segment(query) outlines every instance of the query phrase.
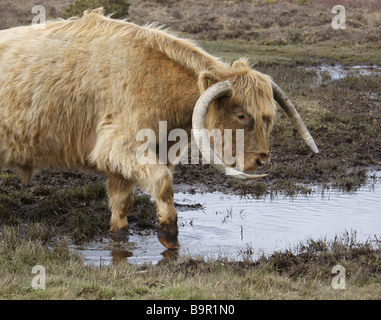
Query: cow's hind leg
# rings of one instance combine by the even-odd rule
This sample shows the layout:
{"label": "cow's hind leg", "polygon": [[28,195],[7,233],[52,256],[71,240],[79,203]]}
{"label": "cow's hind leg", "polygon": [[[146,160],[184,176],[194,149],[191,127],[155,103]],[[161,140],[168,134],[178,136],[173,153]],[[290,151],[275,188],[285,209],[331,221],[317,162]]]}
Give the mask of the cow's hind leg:
{"label": "cow's hind leg", "polygon": [[20,176],[23,184],[26,186],[30,185],[31,182],[33,178],[35,172],[33,168],[29,166],[22,166],[18,168],[19,170]]}
{"label": "cow's hind leg", "polygon": [[166,165],[154,165],[152,166],[148,166],[150,174],[148,179],[145,178],[138,182],[146,190],[155,198],[158,223],[156,224],[157,234],[160,241],[164,246],[170,249],[179,249],[177,220],[178,218],[176,210],[174,206],[174,193],[171,172]]}
{"label": "cow's hind leg", "polygon": [[121,176],[117,175],[110,175],[108,180],[107,187],[108,194],[109,198],[109,206],[112,214],[110,224],[110,232],[116,232],[122,229],[126,229],[128,226],[127,215],[133,204],[133,197],[136,184],[133,182],[125,179]]}

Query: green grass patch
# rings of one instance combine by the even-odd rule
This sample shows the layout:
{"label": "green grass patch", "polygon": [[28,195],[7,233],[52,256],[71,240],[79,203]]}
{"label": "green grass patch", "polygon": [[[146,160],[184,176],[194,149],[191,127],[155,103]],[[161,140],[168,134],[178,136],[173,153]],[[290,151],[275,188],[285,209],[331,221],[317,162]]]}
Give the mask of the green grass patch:
{"label": "green grass patch", "polygon": [[[331,239],[309,239],[284,252],[276,252],[268,257],[264,256],[255,261],[248,259],[240,262],[223,259],[213,260],[206,257],[189,257],[185,256],[155,266],[148,264],[137,266],[122,261],[114,265],[99,267],[84,266],[82,258],[69,249],[68,241],[61,240],[49,246],[30,235],[28,230],[18,227],[2,227],[0,231],[0,271],[2,275],[0,282],[0,299],[7,299],[185,299],[364,299],[381,299],[380,291],[375,289],[381,285],[380,279],[381,261],[380,245],[377,240],[357,241],[355,233],[347,233]],[[336,290],[332,288],[331,283],[334,276],[331,269],[336,265],[341,265],[345,268],[346,286],[344,290]],[[31,283],[34,276],[31,271],[36,264],[43,266],[46,271],[46,289],[33,289]]]}
{"label": "green grass patch", "polygon": [[260,66],[265,66],[278,65],[285,66],[308,65],[318,65],[324,63],[338,63],[344,65],[369,64],[374,64],[381,65],[381,58],[379,52],[379,48],[366,45],[349,46],[341,45],[337,46],[327,45],[292,44],[288,45],[263,45],[248,41],[230,40],[219,40],[215,41],[205,40],[199,40],[198,42],[205,50],[214,55],[220,57],[225,61],[230,62],[234,61],[242,57],[247,57],[251,63]]}

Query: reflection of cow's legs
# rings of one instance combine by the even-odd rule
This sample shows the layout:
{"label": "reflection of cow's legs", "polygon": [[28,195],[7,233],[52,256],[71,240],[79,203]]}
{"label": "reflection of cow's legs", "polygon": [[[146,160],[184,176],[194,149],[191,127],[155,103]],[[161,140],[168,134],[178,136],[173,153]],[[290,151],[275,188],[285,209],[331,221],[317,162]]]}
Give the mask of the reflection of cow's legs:
{"label": "reflection of cow's legs", "polygon": [[173,185],[171,173],[167,166],[158,164],[159,165],[147,165],[146,167],[149,171],[149,178],[137,182],[144,188],[155,198],[156,204],[158,222],[157,227],[158,237],[161,243],[168,248],[178,248],[179,246],[177,239],[178,232],[177,223],[177,213],[173,203],[174,195]]}
{"label": "reflection of cow's legs", "polygon": [[107,188],[109,199],[109,205],[112,214],[110,224],[110,231],[114,232],[118,231],[123,228],[127,228],[128,224],[127,217],[128,212],[133,204],[133,198],[134,190],[136,185],[135,183],[125,179],[121,176],[117,175],[110,175],[107,184]]}

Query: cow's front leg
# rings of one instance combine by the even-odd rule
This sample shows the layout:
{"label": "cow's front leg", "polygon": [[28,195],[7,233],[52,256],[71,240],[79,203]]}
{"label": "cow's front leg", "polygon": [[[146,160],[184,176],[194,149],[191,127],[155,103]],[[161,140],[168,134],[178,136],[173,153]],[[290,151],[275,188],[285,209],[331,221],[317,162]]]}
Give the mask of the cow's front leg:
{"label": "cow's front leg", "polygon": [[178,218],[176,210],[174,206],[174,193],[171,172],[165,165],[155,165],[149,168],[150,176],[147,180],[139,181],[139,184],[152,194],[151,195],[155,197],[158,223],[156,224],[157,234],[160,242],[169,249],[175,249],[179,248],[178,238],[178,231],[177,220]]}
{"label": "cow's front leg", "polygon": [[133,197],[136,184],[129,180],[124,179],[122,176],[118,175],[110,174],[107,184],[107,188],[109,199],[109,206],[112,214],[110,224],[110,231],[115,232],[128,227],[127,215],[133,204]]}

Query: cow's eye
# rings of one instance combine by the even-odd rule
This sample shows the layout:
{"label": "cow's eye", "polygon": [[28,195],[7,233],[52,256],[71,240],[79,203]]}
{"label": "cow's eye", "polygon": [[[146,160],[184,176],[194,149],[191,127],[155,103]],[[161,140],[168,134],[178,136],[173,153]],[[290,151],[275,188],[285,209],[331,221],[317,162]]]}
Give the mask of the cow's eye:
{"label": "cow's eye", "polygon": [[271,123],[271,119],[267,117],[264,116],[263,118],[263,122],[264,122],[266,128],[269,128]]}
{"label": "cow's eye", "polygon": [[237,113],[236,116],[237,120],[238,120],[243,123],[246,124],[247,124],[249,119],[247,115],[242,113]]}

